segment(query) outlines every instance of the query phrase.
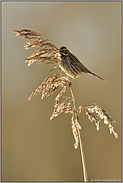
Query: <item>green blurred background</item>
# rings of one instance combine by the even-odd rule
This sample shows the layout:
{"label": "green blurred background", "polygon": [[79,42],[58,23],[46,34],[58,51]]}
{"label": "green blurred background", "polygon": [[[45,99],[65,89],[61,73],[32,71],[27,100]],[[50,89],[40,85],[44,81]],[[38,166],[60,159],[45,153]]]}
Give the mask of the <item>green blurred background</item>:
{"label": "green blurred background", "polygon": [[97,78],[87,75],[83,75],[73,82],[73,87],[77,106],[81,105],[84,106],[91,105],[93,102],[107,111],[116,122],[115,129],[119,136],[117,140],[112,133],[110,135],[107,125],[101,122],[100,127],[100,131],[96,131],[95,124],[90,122],[84,112],[80,116],[80,123],[82,127],[81,133],[82,135],[88,175],[89,181],[108,181],[121,181],[121,2],[2,2],[2,181],[83,181],[83,175],[81,167],[80,149],[74,150],[74,140],[71,127],[70,114],[62,114],[51,121],[49,119],[53,110],[54,98],[58,92],[47,98],[40,100],[41,95],[37,95],[28,102],[27,100],[29,96],[50,74],[48,71],[53,65],[39,64],[35,63],[28,68],[24,61],[30,55],[37,50],[36,47],[25,51],[23,46],[29,41],[15,36],[11,31],[14,29],[25,28],[31,29],[48,37],[58,47],[62,45],[67,46],[70,51],[75,54],[86,67],[106,80],[106,83]]}

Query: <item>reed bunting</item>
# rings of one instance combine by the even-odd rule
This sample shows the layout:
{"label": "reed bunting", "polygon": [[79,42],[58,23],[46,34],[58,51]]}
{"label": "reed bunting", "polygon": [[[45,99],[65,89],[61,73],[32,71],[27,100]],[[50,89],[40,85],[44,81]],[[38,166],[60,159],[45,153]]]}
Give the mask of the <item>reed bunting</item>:
{"label": "reed bunting", "polygon": [[79,61],[77,57],[70,52],[65,46],[61,46],[59,49],[59,53],[56,55],[58,58],[58,64],[59,66],[66,74],[72,78],[74,79],[71,82],[77,77],[84,73],[92,75],[97,77],[104,81],[104,79],[99,76],[95,74],[89,70]]}
{"label": "reed bunting", "polygon": [[73,78],[71,82],[77,77],[84,73],[92,75],[97,77],[104,81],[104,79],[99,76],[95,74],[89,70],[79,61],[77,57],[70,52],[65,46],[61,46],[59,49],[47,38],[46,38],[42,35],[35,32],[31,30],[25,29],[17,29],[19,30],[14,30],[12,31],[16,33],[16,36],[20,36],[24,39],[25,38],[33,40],[33,41],[28,43],[25,45],[25,49],[27,49],[31,47],[40,47],[40,49],[25,60],[28,65],[29,66],[36,61],[42,62],[47,61],[52,64],[57,63],[61,69],[63,71],[69,76],[72,78]]}

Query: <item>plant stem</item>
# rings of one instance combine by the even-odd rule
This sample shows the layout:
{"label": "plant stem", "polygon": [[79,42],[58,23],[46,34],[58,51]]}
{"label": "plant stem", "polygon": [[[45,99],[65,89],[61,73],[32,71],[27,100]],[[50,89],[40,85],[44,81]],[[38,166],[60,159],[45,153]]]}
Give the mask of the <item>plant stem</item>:
{"label": "plant stem", "polygon": [[79,128],[78,130],[79,138],[80,145],[81,157],[81,159],[83,167],[84,181],[87,182],[88,182],[88,178],[86,166],[84,154],[83,143],[82,144],[82,139]]}
{"label": "plant stem", "polygon": [[[78,128],[79,143],[80,145],[81,158],[83,169],[84,178],[84,182],[88,182],[88,179],[86,166],[85,162],[84,151],[83,147],[82,138],[80,133],[80,129]],[[73,92],[72,85],[72,84],[69,86],[72,98],[73,102],[74,108],[75,113],[77,122],[79,123],[78,113],[77,112],[76,105]]]}

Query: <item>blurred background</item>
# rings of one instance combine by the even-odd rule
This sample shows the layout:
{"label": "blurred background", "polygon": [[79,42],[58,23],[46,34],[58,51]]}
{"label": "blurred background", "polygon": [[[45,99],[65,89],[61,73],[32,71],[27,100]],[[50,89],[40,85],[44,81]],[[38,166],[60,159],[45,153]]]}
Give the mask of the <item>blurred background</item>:
{"label": "blurred background", "polygon": [[25,64],[24,60],[38,49],[34,48],[25,51],[24,46],[29,40],[23,40],[19,37],[15,37],[15,33],[10,32],[14,29],[24,28],[31,29],[48,37],[57,47],[64,45],[74,54],[78,57],[81,62],[91,71],[104,78],[106,83],[95,77],[87,75],[83,75],[73,82],[73,87],[77,106],[81,105],[84,107],[90,105],[94,102],[99,106],[107,111],[114,121],[116,119],[115,130],[119,136],[118,140],[110,133],[107,125],[102,122],[100,124],[100,131],[96,130],[95,124],[90,122],[84,112],[80,116],[80,123],[82,127],[81,131],[83,142],[89,181],[121,181],[121,2],[2,2],[2,181],[83,181],[83,175],[81,166],[80,149],[74,150],[74,140],[71,127],[71,115],[62,113],[56,118],[50,121],[50,117],[53,111],[54,99],[58,91],[49,97],[41,100],[41,95],[37,95],[27,102],[29,96],[51,73],[47,72],[53,65],[39,64],[35,63],[29,67]]}

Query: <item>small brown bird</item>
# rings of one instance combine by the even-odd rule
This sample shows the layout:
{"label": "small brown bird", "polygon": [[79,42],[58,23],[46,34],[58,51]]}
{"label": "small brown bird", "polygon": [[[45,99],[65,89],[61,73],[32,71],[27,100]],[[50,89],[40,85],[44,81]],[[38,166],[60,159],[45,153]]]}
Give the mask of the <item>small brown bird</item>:
{"label": "small brown bird", "polygon": [[39,50],[26,59],[26,62],[28,66],[29,66],[36,61],[39,61],[39,63],[43,62],[48,60],[48,63],[55,64],[53,63],[57,63],[61,69],[63,71],[69,76],[72,78],[73,78],[71,82],[69,83],[71,84],[73,80],[77,77],[81,75],[82,73],[86,73],[97,77],[104,81],[104,79],[99,76],[95,74],[89,70],[79,61],[77,57],[70,52],[65,46],[61,46],[59,49],[47,38],[46,38],[42,35],[35,32],[31,30],[25,29],[17,29],[19,30],[14,30],[12,31],[16,33],[16,36],[20,36],[24,39],[25,38],[33,40],[32,42],[28,43],[25,45],[25,49],[27,49],[31,47],[36,47],[34,46],[40,47],[40,50]]}
{"label": "small brown bird", "polygon": [[90,71],[79,61],[77,57],[70,52],[65,46],[61,46],[59,49],[59,53],[57,55],[59,61],[58,62],[59,67],[69,76],[74,79],[71,82],[77,77],[81,75],[83,73],[85,73],[90,74],[99,78],[104,81],[104,79]]}

